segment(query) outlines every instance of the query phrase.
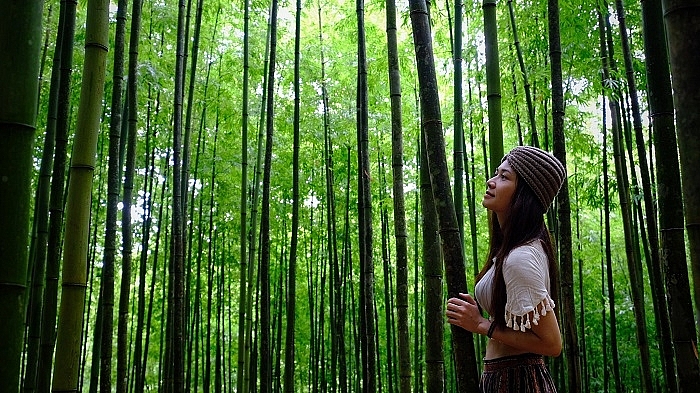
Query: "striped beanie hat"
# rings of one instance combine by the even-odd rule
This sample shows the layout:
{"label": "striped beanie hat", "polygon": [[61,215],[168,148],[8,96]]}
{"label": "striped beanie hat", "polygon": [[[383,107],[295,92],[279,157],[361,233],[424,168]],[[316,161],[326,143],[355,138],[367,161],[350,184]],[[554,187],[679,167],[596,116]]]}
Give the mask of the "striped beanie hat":
{"label": "striped beanie hat", "polygon": [[503,158],[501,162],[507,160],[510,165],[517,173],[530,187],[535,193],[537,197],[547,211],[561,187],[566,176],[565,168],[559,160],[550,153],[535,147],[527,146],[519,146],[514,148],[507,154]]}

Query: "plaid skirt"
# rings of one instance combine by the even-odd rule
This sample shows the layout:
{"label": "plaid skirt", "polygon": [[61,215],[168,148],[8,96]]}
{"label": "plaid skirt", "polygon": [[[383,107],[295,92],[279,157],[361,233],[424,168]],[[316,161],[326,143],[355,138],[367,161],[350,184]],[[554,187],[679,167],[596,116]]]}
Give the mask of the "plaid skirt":
{"label": "plaid skirt", "polygon": [[556,387],[541,355],[527,353],[519,355],[509,356],[484,361],[484,368],[479,385],[481,393],[556,393]]}

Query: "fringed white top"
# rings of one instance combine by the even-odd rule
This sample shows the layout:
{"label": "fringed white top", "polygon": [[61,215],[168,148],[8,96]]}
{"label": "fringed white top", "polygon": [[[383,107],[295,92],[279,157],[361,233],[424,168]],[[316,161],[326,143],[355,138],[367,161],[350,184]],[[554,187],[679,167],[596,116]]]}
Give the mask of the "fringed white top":
{"label": "fringed white top", "polygon": [[[553,310],[555,304],[550,295],[550,284],[548,260],[540,241],[534,240],[529,243],[515,248],[508,254],[504,261],[502,270],[506,288],[507,299],[505,307],[505,316],[506,326],[523,332],[531,328],[532,324],[537,325],[540,318]],[[492,288],[494,276],[494,267],[493,265],[476,285],[475,294],[478,302],[490,315],[494,313],[491,302]]]}

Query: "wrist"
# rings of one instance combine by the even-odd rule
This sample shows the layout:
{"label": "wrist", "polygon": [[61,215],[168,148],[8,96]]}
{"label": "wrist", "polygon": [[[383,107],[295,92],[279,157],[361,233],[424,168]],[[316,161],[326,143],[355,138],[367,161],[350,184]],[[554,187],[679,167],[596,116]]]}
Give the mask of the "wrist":
{"label": "wrist", "polygon": [[493,335],[494,332],[496,327],[496,323],[495,322],[491,322],[486,333],[486,336],[490,339],[492,339]]}

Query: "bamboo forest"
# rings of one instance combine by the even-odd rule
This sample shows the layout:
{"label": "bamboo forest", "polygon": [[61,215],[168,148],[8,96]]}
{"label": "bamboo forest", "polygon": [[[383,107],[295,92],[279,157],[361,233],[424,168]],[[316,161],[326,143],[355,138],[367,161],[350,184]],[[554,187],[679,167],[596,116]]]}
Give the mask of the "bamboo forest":
{"label": "bamboo forest", "polygon": [[474,291],[476,277],[489,256],[489,216],[482,204],[488,181],[506,153],[516,146],[535,146],[553,154],[566,167],[565,183],[544,217],[554,245],[559,278],[551,291],[562,342],[561,355],[543,357],[559,392],[696,392],[700,378],[697,341],[700,313],[700,0],[435,1],[421,0],[176,0],[0,0],[0,317],[0,391],[9,393],[360,392],[478,392],[487,338],[446,322],[446,299]]}

